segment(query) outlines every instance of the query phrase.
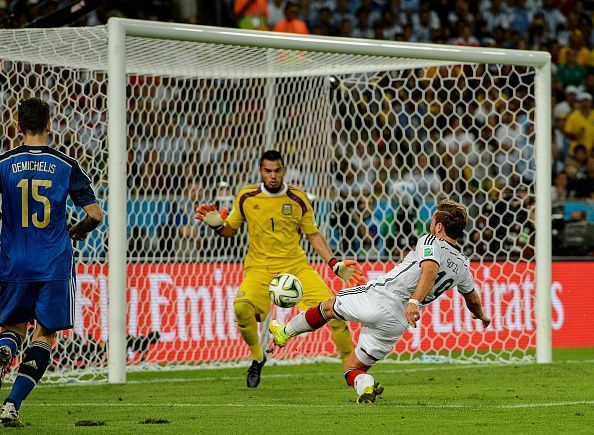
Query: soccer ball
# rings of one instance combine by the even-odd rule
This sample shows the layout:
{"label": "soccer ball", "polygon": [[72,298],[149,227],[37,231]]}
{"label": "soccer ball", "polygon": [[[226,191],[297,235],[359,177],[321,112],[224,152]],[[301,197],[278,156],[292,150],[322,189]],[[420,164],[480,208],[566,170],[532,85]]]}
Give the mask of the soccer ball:
{"label": "soccer ball", "polygon": [[288,308],[292,307],[301,301],[303,294],[303,289],[302,284],[296,276],[288,273],[284,273],[273,278],[269,285],[269,296],[273,303],[278,306],[284,308]]}

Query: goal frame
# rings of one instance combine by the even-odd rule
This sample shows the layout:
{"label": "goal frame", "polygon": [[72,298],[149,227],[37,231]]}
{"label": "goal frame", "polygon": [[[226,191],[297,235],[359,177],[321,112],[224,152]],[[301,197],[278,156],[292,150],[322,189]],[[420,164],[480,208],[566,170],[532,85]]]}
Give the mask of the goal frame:
{"label": "goal frame", "polygon": [[126,265],[127,257],[126,198],[127,192],[126,175],[126,85],[126,36],[252,47],[297,50],[342,54],[391,57],[467,63],[513,65],[535,68],[535,153],[536,175],[535,179],[536,209],[535,269],[536,292],[535,316],[536,322],[536,363],[551,363],[552,357],[551,270],[552,266],[551,215],[551,152],[551,57],[549,52],[412,43],[390,41],[289,34],[137,20],[117,18],[111,18],[108,23],[108,183],[109,233],[108,237],[109,257],[108,289],[109,299],[108,324],[109,331],[108,350],[108,383],[126,383],[126,292],[127,286]]}

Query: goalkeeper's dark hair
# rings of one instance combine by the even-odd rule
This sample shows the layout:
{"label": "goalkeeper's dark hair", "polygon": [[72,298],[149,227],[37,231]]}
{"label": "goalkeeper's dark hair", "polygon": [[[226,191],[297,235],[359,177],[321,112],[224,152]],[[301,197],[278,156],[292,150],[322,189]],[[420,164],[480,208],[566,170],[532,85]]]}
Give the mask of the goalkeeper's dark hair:
{"label": "goalkeeper's dark hair", "polygon": [[465,207],[461,204],[452,200],[445,200],[438,203],[437,210],[434,215],[436,223],[441,223],[444,227],[445,233],[450,237],[454,239],[458,239],[462,237],[467,223],[468,216]]}
{"label": "goalkeeper's dark hair", "polygon": [[23,134],[35,135],[42,134],[46,131],[46,127],[50,117],[50,108],[47,102],[34,97],[23,100],[18,107],[18,124]]}
{"label": "goalkeeper's dark hair", "polygon": [[261,156],[259,162],[259,167],[262,167],[262,165],[265,160],[268,161],[280,161],[282,166],[285,167],[284,160],[282,156],[282,155],[279,151],[275,150],[266,150]]}

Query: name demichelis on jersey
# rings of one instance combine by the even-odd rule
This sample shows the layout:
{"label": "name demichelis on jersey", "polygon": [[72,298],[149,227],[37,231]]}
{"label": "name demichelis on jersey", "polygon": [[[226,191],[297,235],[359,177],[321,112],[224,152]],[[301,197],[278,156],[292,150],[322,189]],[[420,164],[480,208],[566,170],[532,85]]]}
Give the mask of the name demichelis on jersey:
{"label": "name demichelis on jersey", "polygon": [[378,279],[369,283],[378,297],[378,302],[391,312],[398,316],[402,316],[402,307],[411,296],[418,282],[421,271],[421,263],[425,261],[434,261],[440,266],[433,287],[425,299],[421,302],[421,306],[426,306],[446,291],[455,287],[462,293],[471,293],[474,289],[474,279],[469,268],[469,259],[462,254],[459,247],[430,234],[420,237],[415,249],[408,254],[403,261],[390,271]]}
{"label": "name demichelis on jersey", "polygon": [[69,194],[76,206],[83,207],[97,201],[89,177],[85,174],[76,160],[48,146],[32,146],[22,145],[0,155],[0,194],[2,198],[2,219],[3,223],[0,240],[0,281],[9,282],[49,281],[70,279],[72,272],[72,244],[67,230],[66,211],[66,201]]}
{"label": "name demichelis on jersey", "polygon": [[256,266],[284,266],[298,262],[306,261],[306,255],[299,243],[302,234],[312,234],[318,231],[314,218],[313,208],[304,191],[295,187],[286,185],[277,193],[268,192],[262,185],[255,184],[244,187],[240,190],[234,202],[232,212],[226,220],[227,224],[236,229],[245,221],[248,227],[248,251],[245,261],[245,267]]}
{"label": "name demichelis on jersey", "polygon": [[36,171],[47,172],[52,174],[55,173],[56,168],[56,164],[52,164],[44,161],[37,161],[27,160],[27,161],[12,163],[11,166],[12,173],[17,173],[25,171]]}

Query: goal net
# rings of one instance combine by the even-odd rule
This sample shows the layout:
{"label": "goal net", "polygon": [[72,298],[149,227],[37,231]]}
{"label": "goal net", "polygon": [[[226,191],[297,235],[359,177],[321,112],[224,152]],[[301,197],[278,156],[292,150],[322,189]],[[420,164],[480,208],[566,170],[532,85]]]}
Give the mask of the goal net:
{"label": "goal net", "polygon": [[[449,291],[422,312],[422,327],[406,332],[391,354],[394,360],[439,361],[501,361],[529,359],[535,347],[534,284],[534,114],[534,68],[505,65],[462,63],[340,54],[126,37],[127,105],[127,331],[108,332],[108,221],[76,247],[77,275],[76,319],[73,331],[60,333],[52,354],[51,379],[103,379],[106,373],[108,336],[115,333],[127,335],[127,367],[149,369],[242,363],[250,355],[238,332],[232,303],[242,278],[242,262],[247,249],[245,229],[232,239],[220,239],[193,219],[194,205],[207,200],[228,207],[241,186],[258,182],[257,161],[262,150],[273,148],[282,151],[287,165],[286,181],[305,190],[314,206],[317,222],[338,257],[359,259],[369,280],[395,266],[428,229],[431,214],[440,200],[448,197],[468,205],[470,220],[462,245],[464,254],[471,258],[478,291],[492,323],[486,330],[471,316],[457,291]],[[0,30],[0,91],[3,148],[18,145],[15,117],[18,100],[30,96],[42,96],[52,107],[52,145],[79,160],[94,182],[101,206],[107,211],[107,32],[105,27],[56,29]],[[306,358],[335,357],[336,351],[327,329],[295,338],[288,347],[269,354],[276,360],[297,361]],[[313,265],[335,292],[343,285],[305,244]],[[283,320],[294,314],[289,310],[272,309],[272,315]],[[351,325],[355,340],[360,326]],[[72,208],[73,221],[81,212]]]}

